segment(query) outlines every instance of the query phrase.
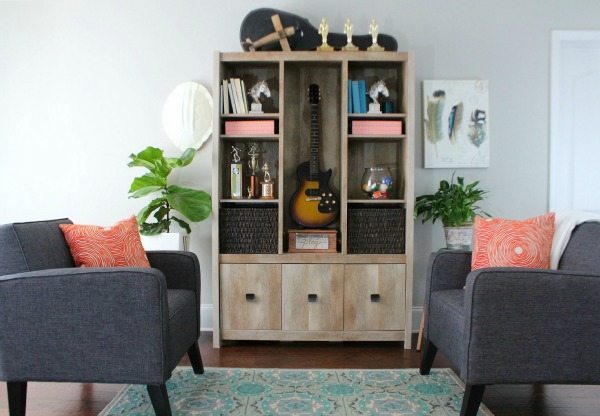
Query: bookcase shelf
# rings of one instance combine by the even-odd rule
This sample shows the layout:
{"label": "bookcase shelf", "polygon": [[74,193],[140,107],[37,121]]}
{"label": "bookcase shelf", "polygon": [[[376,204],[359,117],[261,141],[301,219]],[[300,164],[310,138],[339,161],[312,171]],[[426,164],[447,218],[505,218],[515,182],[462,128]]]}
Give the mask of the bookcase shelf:
{"label": "bookcase shelf", "polygon": [[[269,99],[260,98],[265,114],[222,114],[218,105],[214,115],[215,139],[213,146],[213,343],[218,348],[223,341],[239,339],[304,340],[403,340],[406,349],[411,347],[412,303],[414,182],[414,80],[412,54],[407,52],[337,52],[275,52],[215,53],[215,98],[224,79],[239,78],[248,90],[255,82],[266,80],[272,93]],[[327,231],[336,230],[335,252],[300,253],[289,251],[288,234],[304,231],[290,215],[290,201],[298,188],[297,167],[311,158],[311,112],[307,92],[310,84],[318,84],[320,93],[319,111],[320,171],[332,171],[329,184],[339,203],[339,214],[332,223],[323,228],[323,235],[330,236]],[[275,187],[273,200],[231,198],[232,145],[242,150],[243,191],[248,183],[248,150],[255,142],[260,150],[258,165],[268,162]],[[394,113],[348,113],[348,83],[349,79],[365,81],[367,89],[374,81],[383,80],[388,89]],[[360,187],[365,167],[386,166],[394,179],[387,199],[368,199]],[[226,121],[275,120],[275,135],[224,135]],[[382,135],[352,134],[352,122],[361,120],[401,121],[402,134]],[[363,299],[364,295],[380,291],[382,298],[394,296],[378,303]],[[306,293],[318,293],[318,302],[306,304]],[[245,294],[255,294],[252,301],[246,300]]]}

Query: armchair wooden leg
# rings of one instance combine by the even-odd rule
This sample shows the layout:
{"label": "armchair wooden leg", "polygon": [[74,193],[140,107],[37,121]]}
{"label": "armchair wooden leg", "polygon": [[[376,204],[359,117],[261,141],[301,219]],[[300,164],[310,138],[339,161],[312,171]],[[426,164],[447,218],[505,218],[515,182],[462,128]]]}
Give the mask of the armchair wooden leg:
{"label": "armchair wooden leg", "polygon": [[204,374],[204,369],[201,357],[199,346],[197,340],[188,350],[188,355],[195,374]]}
{"label": "armchair wooden leg", "polygon": [[426,340],[424,351],[423,350],[420,366],[420,375],[428,375],[430,372],[437,350],[437,348],[430,340]]}
{"label": "armchair wooden leg", "polygon": [[476,416],[478,410],[481,403],[485,388],[485,385],[476,385],[466,384],[465,391],[461,408],[460,416]]}
{"label": "armchair wooden leg", "polygon": [[9,416],[25,416],[26,402],[27,386],[27,382],[7,382],[8,401],[9,407]]}
{"label": "armchair wooden leg", "polygon": [[147,388],[156,416],[172,416],[167,390],[165,384],[161,384],[159,385],[147,385]]}

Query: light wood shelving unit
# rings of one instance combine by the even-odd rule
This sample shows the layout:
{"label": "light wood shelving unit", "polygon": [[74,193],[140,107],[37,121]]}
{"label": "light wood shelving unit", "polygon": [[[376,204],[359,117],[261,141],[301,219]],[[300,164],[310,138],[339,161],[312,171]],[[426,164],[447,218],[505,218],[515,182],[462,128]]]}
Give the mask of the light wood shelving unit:
{"label": "light wood shelving unit", "polygon": [[[404,341],[405,348],[411,348],[412,311],[414,164],[414,82],[412,54],[407,52],[267,52],[215,53],[214,97],[220,97],[219,87],[223,79],[235,77],[243,79],[247,87],[260,80],[266,80],[271,90],[271,98],[262,101],[265,114],[221,114],[217,104],[214,118],[213,159],[213,215],[212,282],[214,347],[230,340],[335,341]],[[289,211],[289,201],[297,186],[296,167],[310,155],[310,112],[306,90],[311,83],[319,84],[321,93],[320,114],[321,170],[332,168],[331,186],[339,196],[340,208],[338,219],[330,227],[339,231],[337,253],[288,253],[287,231],[301,227],[293,223]],[[403,212],[403,245],[388,254],[352,254],[349,239],[350,213],[365,208],[376,214],[378,210],[395,209]],[[243,148],[250,143],[259,143],[263,151],[260,164],[266,160],[273,169],[276,188],[274,200],[232,199],[229,187],[230,151],[232,145]],[[225,211],[232,208],[241,213],[267,209],[272,212],[273,250],[269,253],[241,252],[231,253],[221,248],[221,237],[224,232],[236,233],[235,229],[225,229],[221,221]],[[398,113],[388,114],[348,114],[348,79],[365,79],[368,86],[379,79],[385,80]],[[361,192],[360,185],[364,168],[382,164],[393,167],[395,180],[389,200],[370,200]],[[352,120],[402,120],[404,134],[389,136],[351,135]],[[274,135],[251,136],[223,134],[225,120],[274,120],[276,128]]]}

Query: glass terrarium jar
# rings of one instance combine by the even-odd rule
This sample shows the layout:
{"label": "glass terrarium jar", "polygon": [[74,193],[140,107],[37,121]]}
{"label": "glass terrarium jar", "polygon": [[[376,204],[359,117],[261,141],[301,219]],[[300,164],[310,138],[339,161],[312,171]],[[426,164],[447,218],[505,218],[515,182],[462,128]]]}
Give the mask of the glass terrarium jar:
{"label": "glass terrarium jar", "polygon": [[371,167],[365,168],[361,182],[361,190],[366,193],[370,199],[389,199],[393,184],[393,180],[391,170],[387,167],[374,166],[376,167]]}

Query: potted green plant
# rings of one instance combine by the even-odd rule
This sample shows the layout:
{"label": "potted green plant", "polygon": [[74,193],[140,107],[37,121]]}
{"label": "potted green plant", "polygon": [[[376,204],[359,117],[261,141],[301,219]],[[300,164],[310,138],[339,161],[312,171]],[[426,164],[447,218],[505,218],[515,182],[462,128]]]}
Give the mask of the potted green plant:
{"label": "potted green plant", "polygon": [[[141,236],[145,237],[152,236],[161,236],[167,239],[175,239],[169,235],[173,222],[177,223],[188,234],[192,232],[188,222],[198,222],[207,218],[211,212],[211,198],[209,194],[203,191],[183,187],[169,183],[168,179],[173,170],[190,165],[197,150],[190,148],[184,151],[180,157],[176,158],[164,156],[163,150],[153,147],[148,147],[139,153],[130,155],[129,167],[142,167],[150,171],[134,179],[129,190],[129,198],[139,198],[154,195],[153,199],[136,214]],[[165,248],[163,243],[157,243],[148,238],[143,238],[144,246],[147,249]],[[179,236],[175,237],[179,243]],[[169,247],[178,249],[180,247]]]}
{"label": "potted green plant", "polygon": [[417,196],[415,207],[415,217],[422,217],[423,223],[431,219],[433,224],[439,218],[443,224],[448,249],[470,249],[472,238],[472,222],[476,215],[490,216],[476,204],[483,199],[487,192],[479,187],[479,180],[466,185],[463,177],[457,177],[455,183],[453,174],[451,181],[444,180],[440,181],[439,189],[433,194]]}

